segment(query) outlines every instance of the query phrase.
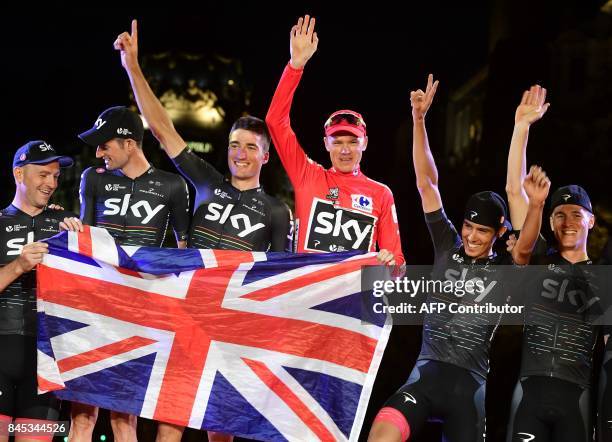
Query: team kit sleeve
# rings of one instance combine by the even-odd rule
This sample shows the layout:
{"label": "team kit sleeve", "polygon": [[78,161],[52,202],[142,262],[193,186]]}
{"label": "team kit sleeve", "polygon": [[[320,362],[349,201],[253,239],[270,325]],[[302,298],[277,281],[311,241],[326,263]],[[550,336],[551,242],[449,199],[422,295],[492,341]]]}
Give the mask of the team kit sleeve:
{"label": "team kit sleeve", "polygon": [[401,242],[397,214],[393,195],[390,189],[385,189],[385,195],[383,208],[379,222],[378,243],[379,249],[386,249],[393,253],[397,265],[403,265],[405,261],[401,246]]}
{"label": "team kit sleeve", "polygon": [[194,186],[197,195],[200,190],[208,188],[213,185],[222,181],[223,175],[219,172],[209,163],[195,154],[186,147],[179,155],[171,159],[175,166],[182,176],[190,182]]}
{"label": "team kit sleeve", "polygon": [[83,171],[81,177],[79,190],[80,210],[80,218],[83,224],[90,225],[95,225],[95,194],[97,186],[96,184],[97,180],[97,175],[94,169],[90,167]]}
{"label": "team kit sleeve", "polygon": [[296,135],[291,127],[290,116],[290,111],[295,91],[301,78],[304,69],[295,69],[289,63],[284,70],[271,102],[266,118],[266,122],[275,148],[294,188],[298,188],[304,184],[308,177],[308,168],[314,165],[298,142]]}
{"label": "team kit sleeve", "polygon": [[443,208],[438,209],[438,210],[424,214],[427,226],[433,243],[435,254],[437,256],[452,249],[461,245],[461,239],[455,228],[445,213]]}
{"label": "team kit sleeve", "polygon": [[273,206],[271,216],[271,224],[272,226],[270,251],[275,252],[292,252],[293,242],[292,216],[289,208],[286,204],[279,202],[280,203]]}
{"label": "team kit sleeve", "polygon": [[187,240],[190,223],[189,200],[189,192],[187,184],[182,177],[176,175],[176,179],[170,201],[170,215],[173,228],[177,242]]}

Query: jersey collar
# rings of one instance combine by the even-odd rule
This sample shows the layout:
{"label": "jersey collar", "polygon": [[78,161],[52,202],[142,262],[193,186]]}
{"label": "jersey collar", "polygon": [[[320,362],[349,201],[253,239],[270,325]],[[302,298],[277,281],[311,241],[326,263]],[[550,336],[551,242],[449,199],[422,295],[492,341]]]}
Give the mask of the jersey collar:
{"label": "jersey collar", "polygon": [[245,193],[264,193],[264,189],[261,185],[257,187],[249,189],[243,190],[238,189],[234,187],[229,176],[224,176],[224,180],[235,192],[247,194]]}
{"label": "jersey collar", "polygon": [[361,173],[360,166],[359,166],[354,170],[351,172],[341,172],[337,170],[332,166],[327,170],[335,174],[348,177],[353,176],[357,177],[362,175]]}
{"label": "jersey collar", "polygon": [[[133,179],[136,180],[151,174],[155,172],[156,168],[152,165],[149,162],[149,167],[144,173]],[[125,175],[121,169],[117,169],[113,170],[106,172],[116,176],[124,177],[128,179],[132,179]]]}

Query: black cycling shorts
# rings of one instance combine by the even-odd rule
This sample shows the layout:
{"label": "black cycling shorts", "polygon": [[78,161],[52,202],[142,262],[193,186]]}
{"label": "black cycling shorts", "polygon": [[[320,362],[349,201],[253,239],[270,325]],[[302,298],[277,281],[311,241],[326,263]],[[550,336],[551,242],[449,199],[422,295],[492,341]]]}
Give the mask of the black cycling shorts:
{"label": "black cycling shorts", "polygon": [[444,440],[450,442],[480,442],[485,440],[485,393],[486,381],[479,376],[463,368],[443,362],[428,360],[423,360],[417,362],[407,382],[388,400],[384,406],[393,408],[401,412],[406,419],[410,428],[410,439],[416,438],[427,421],[434,421],[441,422]]}
{"label": "black cycling shorts", "polygon": [[599,386],[598,415],[598,442],[612,441],[612,351],[610,351],[605,354],[601,373]]}
{"label": "black cycling shorts", "polygon": [[540,376],[528,376],[520,379],[515,388],[512,401],[510,418],[508,428],[507,441],[516,442],[532,441],[577,442],[591,442],[593,438],[590,415],[590,390],[577,384],[556,378]]}
{"label": "black cycling shorts", "polygon": [[9,416],[15,418],[25,418],[55,421],[59,418],[60,402],[56,397],[49,393],[41,395],[37,395],[37,363],[36,338],[28,336],[16,335],[0,335],[0,415]]}

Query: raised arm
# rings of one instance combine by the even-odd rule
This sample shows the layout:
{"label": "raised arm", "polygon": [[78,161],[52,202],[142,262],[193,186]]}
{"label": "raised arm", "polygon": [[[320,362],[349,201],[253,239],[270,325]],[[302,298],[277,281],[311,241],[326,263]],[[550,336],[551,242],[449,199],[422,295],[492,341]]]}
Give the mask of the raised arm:
{"label": "raised arm", "polygon": [[290,37],[290,48],[291,58],[283,73],[272,99],[265,120],[272,138],[273,144],[286,171],[294,187],[298,187],[303,184],[310,162],[291,127],[290,112],[294,95],[302,75],[304,66],[316,51],[318,44],[318,38],[315,29],[315,19],[306,16],[299,19],[296,25],[291,28]]}
{"label": "raised arm", "polygon": [[423,211],[426,213],[434,212],[442,207],[442,203],[438,187],[438,173],[433,156],[430,149],[425,124],[425,116],[434,98],[437,89],[438,83],[437,79],[434,83],[432,74],[429,74],[425,93],[420,89],[416,91],[412,91],[410,97],[412,107],[413,125],[413,160],[416,177],[416,184],[421,197]]}
{"label": "raised arm", "polygon": [[176,130],[168,114],[151,89],[143,74],[138,61],[138,40],[137,21],[132,19],[131,34],[126,32],[119,35],[114,43],[114,48],[121,53],[121,62],[128,75],[139,109],[147,122],[151,131],[171,159],[175,157],[187,146],[185,142]]}
{"label": "raised arm", "polygon": [[523,182],[526,176],[526,152],[530,126],[544,115],[548,109],[550,103],[545,103],[546,97],[546,89],[534,84],[530,89],[524,92],[520,103],[516,110],[515,117],[515,123],[508,156],[506,189],[509,205],[511,222],[516,230],[521,230],[528,210],[528,197],[523,187]]}
{"label": "raised arm", "polygon": [[530,259],[541,229],[543,209],[548,195],[551,183],[546,174],[540,167],[532,166],[529,173],[525,178],[523,185],[528,201],[526,214],[519,238],[511,252],[514,262],[520,265],[528,264]]}
{"label": "raised arm", "polygon": [[291,57],[290,62],[292,67],[296,69],[302,69],[316,51],[318,46],[318,38],[317,33],[314,31],[316,20],[313,16],[312,19],[309,15],[305,15],[305,17],[299,17],[297,24],[292,27],[290,35],[290,51]]}

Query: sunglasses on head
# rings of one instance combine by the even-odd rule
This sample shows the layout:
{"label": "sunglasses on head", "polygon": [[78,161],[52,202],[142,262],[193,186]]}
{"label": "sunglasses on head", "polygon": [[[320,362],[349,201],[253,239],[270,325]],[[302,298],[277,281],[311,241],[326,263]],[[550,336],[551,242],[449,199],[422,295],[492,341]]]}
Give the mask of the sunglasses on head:
{"label": "sunglasses on head", "polygon": [[331,116],[327,121],[324,126],[326,128],[345,122],[349,124],[349,125],[366,127],[364,120],[360,117],[354,114],[350,113],[342,113]]}

